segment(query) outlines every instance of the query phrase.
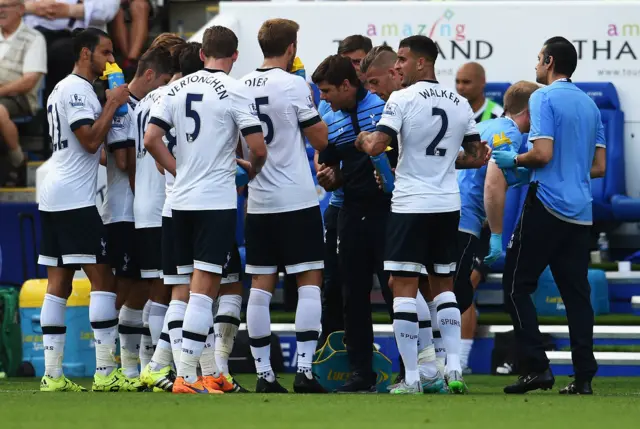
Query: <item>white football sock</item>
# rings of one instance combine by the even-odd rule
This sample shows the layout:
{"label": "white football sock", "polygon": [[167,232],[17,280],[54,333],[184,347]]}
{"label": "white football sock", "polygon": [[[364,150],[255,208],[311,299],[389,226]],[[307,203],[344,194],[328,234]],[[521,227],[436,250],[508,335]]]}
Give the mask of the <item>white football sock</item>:
{"label": "white football sock", "polygon": [[255,361],[256,371],[259,377],[265,378],[269,382],[275,381],[275,375],[273,372],[270,361],[270,348],[271,340],[270,317],[269,307],[272,294],[263,290],[251,288],[249,297],[246,318],[247,316],[247,327],[250,340],[250,347],[252,355]]}
{"label": "white football sock", "polygon": [[393,328],[399,351],[405,366],[405,377],[406,383],[410,385],[420,380],[418,371],[417,362],[418,350],[417,352],[418,332],[418,320],[416,306],[416,299],[408,297],[398,297],[393,299],[393,309],[394,313],[393,322]]}
{"label": "white football sock", "polygon": [[219,298],[218,303],[218,310],[214,322],[214,328],[216,337],[215,346],[215,355],[216,363],[220,372],[224,374],[229,374],[229,357],[232,351],[240,322],[242,299],[241,295],[224,295]]}
{"label": "white football sock", "polygon": [[199,361],[203,377],[204,376],[212,376],[216,378],[220,377],[220,372],[216,364],[215,353],[215,335],[213,327],[211,327],[207,336],[202,354]]}
{"label": "white football sock", "polygon": [[183,337],[181,358],[178,367],[178,376],[184,377],[186,383],[193,383],[197,381],[197,368],[210,328],[213,324],[213,300],[204,294],[191,293],[185,314],[183,326]]}
{"label": "white football sock", "polygon": [[431,314],[432,329],[434,348],[435,346],[436,366],[443,376],[444,374],[444,367],[446,359],[446,350],[441,335],[437,314],[437,305],[435,300],[427,303]]}
{"label": "white football sock", "polygon": [[143,326],[140,343],[140,352],[139,356],[141,368],[143,368],[147,366],[152,358],[153,354],[153,349],[150,331],[149,328],[149,314],[152,301],[148,300],[145,305],[143,309],[143,316],[142,318],[143,322]]}
{"label": "white football sock", "polygon": [[168,306],[154,302],[152,301],[150,306],[149,319],[149,329],[151,333],[151,337],[152,343],[154,350],[158,343],[164,325],[164,321]]}
{"label": "white football sock", "polygon": [[168,320],[168,326],[174,364],[177,370],[180,360],[182,346],[182,330],[185,312],[188,304],[179,300],[172,300],[169,305],[168,311],[166,316]]}
{"label": "white football sock", "polygon": [[63,375],[63,357],[66,333],[65,316],[67,300],[50,294],[45,294],[44,300],[40,316],[40,324],[42,328],[45,364],[45,375],[52,378],[56,379]]}
{"label": "white football sock", "polygon": [[96,352],[96,372],[102,375],[109,375],[117,366],[115,357],[118,321],[116,307],[116,294],[109,292],[90,292],[89,317],[94,334],[94,340]]}
{"label": "white football sock", "polygon": [[473,339],[462,339],[461,342],[461,351],[460,358],[461,366],[464,368],[470,366],[468,365],[469,361],[469,357],[474,341]]}
{"label": "white football sock", "polygon": [[437,305],[437,315],[443,342],[447,354],[446,363],[446,372],[455,371],[461,372],[460,358],[461,340],[461,317],[454,292],[443,292],[434,298]]}
{"label": "white football sock", "polygon": [[150,363],[150,369],[153,371],[158,371],[161,369],[171,365],[173,358],[171,344],[171,340],[169,335],[168,320],[168,310],[165,314],[164,324],[154,354]]}
{"label": "white football sock", "polygon": [[429,378],[435,377],[437,373],[435,349],[433,342],[432,324],[430,310],[423,296],[418,292],[416,300],[416,306],[418,318],[418,366],[420,375]]}
{"label": "white football sock", "polygon": [[142,318],[142,310],[136,310],[123,306],[119,313],[119,324],[118,328],[120,343],[121,366],[124,375],[129,378],[134,378],[139,377],[138,361],[141,335],[143,325]]}
{"label": "white football sock", "polygon": [[312,367],[313,357],[316,349],[321,323],[322,304],[321,303],[321,292],[319,286],[307,285],[298,288],[298,299],[295,320],[297,347],[297,362],[298,372],[304,373],[307,378],[312,379],[313,375],[311,371]]}

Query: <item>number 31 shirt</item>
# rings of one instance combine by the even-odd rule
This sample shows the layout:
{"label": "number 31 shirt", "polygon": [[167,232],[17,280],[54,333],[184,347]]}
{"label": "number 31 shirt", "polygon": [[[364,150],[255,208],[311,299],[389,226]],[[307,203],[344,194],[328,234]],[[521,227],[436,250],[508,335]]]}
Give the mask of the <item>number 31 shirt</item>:
{"label": "number 31 shirt", "polygon": [[253,103],[245,86],[220,70],[205,69],[189,75],[168,85],[165,94],[151,108],[150,122],[164,129],[167,133],[175,126],[177,151],[176,158],[176,178],[174,183],[171,203],[173,210],[224,210],[237,208],[237,196],[235,182],[236,167],[235,154],[240,133],[247,135],[262,131],[260,121],[250,110]]}
{"label": "number 31 shirt", "polygon": [[78,75],[70,74],[56,85],[47,102],[47,114],[53,153],[48,162],[49,170],[39,191],[39,210],[50,212],[66,211],[96,205],[97,179],[101,149],[92,154],[86,151],[75,136],[74,131],[84,125],[92,125],[102,112],[102,108],[91,83]]}
{"label": "number 31 shirt", "polygon": [[278,68],[258,69],[240,80],[248,87],[255,102],[252,106],[252,111],[262,123],[265,141],[268,146],[268,158],[260,174],[249,183],[249,195],[247,212],[251,214],[278,213],[300,210],[320,205],[311,171],[302,132],[304,128],[317,124],[322,120],[317,111],[309,88],[304,79]]}
{"label": "number 31 shirt", "polygon": [[393,137],[398,136],[399,158],[395,173],[395,187],[392,198],[392,211],[396,213],[442,213],[460,210],[461,205],[455,163],[459,151],[463,142],[480,140],[472,110],[467,100],[453,90],[441,85],[436,81],[423,80],[391,94],[376,129]]}

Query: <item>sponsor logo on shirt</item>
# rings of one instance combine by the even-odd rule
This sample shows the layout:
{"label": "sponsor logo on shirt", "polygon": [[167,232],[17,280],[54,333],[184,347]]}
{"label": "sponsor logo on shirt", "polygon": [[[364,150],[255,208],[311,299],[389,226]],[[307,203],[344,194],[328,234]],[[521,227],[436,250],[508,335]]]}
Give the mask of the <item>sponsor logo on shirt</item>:
{"label": "sponsor logo on shirt", "polygon": [[312,96],[310,94],[307,98],[307,106],[310,108],[314,108],[315,106],[315,104]]}
{"label": "sponsor logo on shirt", "polygon": [[86,100],[86,95],[74,94],[70,96],[70,106],[76,108],[81,108],[85,106]]}
{"label": "sponsor logo on shirt", "polygon": [[251,114],[257,117],[258,115],[258,111],[255,103],[251,103],[249,106],[249,110]]}

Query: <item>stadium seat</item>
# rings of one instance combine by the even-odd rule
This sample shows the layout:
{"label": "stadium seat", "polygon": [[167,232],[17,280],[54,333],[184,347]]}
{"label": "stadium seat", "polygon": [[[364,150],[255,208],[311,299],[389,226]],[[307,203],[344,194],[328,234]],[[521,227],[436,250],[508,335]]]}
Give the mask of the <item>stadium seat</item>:
{"label": "stadium seat", "polygon": [[484,94],[485,92],[485,97],[490,99],[496,103],[503,105],[503,98],[506,91],[511,85],[511,83],[505,82],[495,82],[493,83],[486,83],[485,89]]}
{"label": "stadium seat", "polygon": [[627,222],[640,220],[640,198],[633,198],[626,196],[626,186],[624,152],[624,114],[621,110],[617,92],[613,84],[609,82],[586,82],[575,85],[589,95],[600,109],[602,119],[605,130],[605,137],[607,148],[606,177],[592,180],[593,210],[594,221],[610,221]]}

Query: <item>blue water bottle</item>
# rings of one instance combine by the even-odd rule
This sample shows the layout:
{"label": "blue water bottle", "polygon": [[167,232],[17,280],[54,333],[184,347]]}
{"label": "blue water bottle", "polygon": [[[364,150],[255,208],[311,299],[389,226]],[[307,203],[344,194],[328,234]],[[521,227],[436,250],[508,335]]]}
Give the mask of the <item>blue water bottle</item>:
{"label": "blue water bottle", "polygon": [[[109,89],[113,89],[117,87],[126,83],[123,73],[119,66],[115,63],[107,63],[105,70],[101,79],[104,80],[108,80]],[[115,113],[115,116],[125,116],[128,112],[128,107],[127,102],[119,106]]]}
{"label": "blue water bottle", "polygon": [[249,181],[249,177],[247,172],[244,168],[239,165],[237,165],[236,172],[236,177],[235,179],[236,187],[240,187],[246,185]]}
{"label": "blue water bottle", "polygon": [[370,157],[372,161],[374,167],[381,179],[382,184],[382,188],[385,193],[391,193],[394,189],[394,175],[392,171],[390,163],[386,154],[384,152],[378,155]]}

